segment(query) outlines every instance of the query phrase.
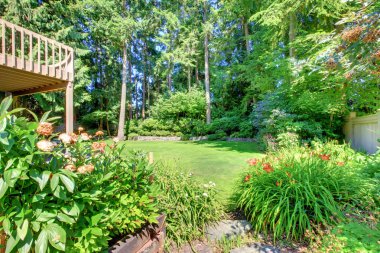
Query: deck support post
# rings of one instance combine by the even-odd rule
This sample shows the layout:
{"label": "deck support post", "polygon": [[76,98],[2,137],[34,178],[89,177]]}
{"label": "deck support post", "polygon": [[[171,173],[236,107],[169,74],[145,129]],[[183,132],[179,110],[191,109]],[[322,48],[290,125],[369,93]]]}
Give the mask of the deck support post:
{"label": "deck support post", "polygon": [[66,133],[70,134],[73,133],[74,121],[74,105],[73,100],[74,90],[74,86],[73,82],[68,82],[66,89]]}

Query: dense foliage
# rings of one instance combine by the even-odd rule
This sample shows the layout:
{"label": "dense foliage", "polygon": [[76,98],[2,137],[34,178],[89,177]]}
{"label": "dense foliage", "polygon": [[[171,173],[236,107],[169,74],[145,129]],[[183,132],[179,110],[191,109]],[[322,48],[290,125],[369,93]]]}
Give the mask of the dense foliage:
{"label": "dense foliage", "polygon": [[178,245],[197,239],[204,236],[206,226],[212,222],[219,220],[222,215],[222,211],[221,206],[216,197],[215,183],[211,182],[202,185],[192,174],[185,170],[178,170],[178,164],[167,163],[158,165],[155,175],[158,189],[161,193],[158,199],[160,209],[166,213],[167,217],[167,226],[166,230],[169,244],[173,242]]}
{"label": "dense foliage", "polygon": [[[0,17],[63,42],[75,48],[76,54],[75,107],[76,117],[80,123],[90,128],[106,129],[109,135],[117,133],[121,88],[126,96],[128,120],[144,120],[149,117],[159,121],[160,126],[149,132],[164,135],[178,135],[179,120],[192,121],[189,128],[179,132],[186,135],[212,134],[214,139],[227,136],[246,137],[272,135],[275,139],[277,134],[288,131],[296,132],[303,138],[341,138],[342,123],[347,112],[371,113],[379,108],[379,12],[380,6],[378,1],[304,0],[273,1],[221,0],[185,1],[172,0],[164,1],[107,1],[103,0],[69,1],[12,1],[6,0],[0,2]],[[39,113],[50,109],[55,116],[63,113],[63,93],[50,93],[23,97],[18,101]],[[203,128],[201,123],[205,123],[209,96],[211,100],[211,115],[214,122],[212,128]],[[150,131],[146,129],[132,132],[139,135]],[[174,125],[165,130],[161,125]],[[185,107],[195,103],[196,107]]]}
{"label": "dense foliage", "polygon": [[45,114],[38,123],[36,115],[34,121],[30,122],[24,118],[13,116],[19,108],[7,113],[11,99],[5,99],[0,106],[0,211],[0,230],[6,234],[6,252],[16,251],[23,252],[48,252],[55,251],[78,252],[97,252],[108,248],[108,241],[139,230],[147,223],[153,223],[158,216],[154,192],[151,184],[152,168],[148,163],[145,154],[133,153],[121,156],[123,148],[114,143],[109,145],[101,141],[102,132],[98,132],[94,142],[89,140],[90,136],[83,132],[79,135],[59,134],[59,140],[52,134],[53,128]]}
{"label": "dense foliage", "polygon": [[[240,183],[236,199],[238,207],[242,209],[252,223],[256,233],[262,232],[272,235],[275,240],[284,237],[291,239],[303,239],[307,231],[312,231],[319,225],[326,226],[335,224],[344,219],[343,210],[349,206],[356,206],[362,195],[360,191],[363,183],[357,172],[350,167],[354,161],[354,152],[346,146],[329,143],[324,144],[317,142],[313,142],[312,147],[299,147],[297,143],[290,142],[277,152],[267,155],[263,160],[253,159],[249,160],[250,167]],[[362,208],[369,207],[365,202],[361,202]],[[372,199],[367,203],[373,203]]]}

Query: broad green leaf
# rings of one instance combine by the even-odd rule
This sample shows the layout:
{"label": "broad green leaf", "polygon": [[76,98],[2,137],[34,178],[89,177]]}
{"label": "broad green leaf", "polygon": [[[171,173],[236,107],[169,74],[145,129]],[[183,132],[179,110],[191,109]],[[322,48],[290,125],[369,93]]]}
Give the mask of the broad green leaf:
{"label": "broad green leaf", "polygon": [[26,219],[25,219],[22,224],[22,226],[17,228],[17,233],[21,240],[24,240],[27,234],[29,226],[29,221]]}
{"label": "broad green leaf", "polygon": [[53,191],[57,188],[59,181],[59,176],[58,174],[54,174],[51,179],[50,182],[50,186],[52,191]]}
{"label": "broad green leaf", "polygon": [[33,243],[33,236],[30,230],[28,230],[28,232],[25,238],[22,242],[19,243],[18,252],[21,253],[26,253],[30,252],[31,247]]}
{"label": "broad green leaf", "polygon": [[12,233],[7,240],[6,248],[5,253],[9,253],[12,252],[12,251],[16,246],[20,240],[20,238],[14,233]]}
{"label": "broad green leaf", "polygon": [[5,145],[9,145],[8,137],[8,133],[6,132],[0,132],[0,143],[4,144]]}
{"label": "broad green leaf", "polygon": [[16,182],[19,178],[21,174],[21,170],[19,169],[12,169],[4,171],[4,179],[7,184],[11,187],[13,187]]}
{"label": "broad green leaf", "polygon": [[97,224],[101,219],[103,216],[103,215],[104,214],[100,213],[98,214],[97,214],[91,217],[91,223],[93,226],[97,225]]}
{"label": "broad green leaf", "polygon": [[95,227],[91,229],[91,233],[94,235],[98,236],[102,236],[103,234],[102,230],[99,228]]}
{"label": "broad green leaf", "polygon": [[53,223],[46,225],[46,230],[48,233],[48,239],[50,244],[55,248],[59,250],[64,251],[65,250],[66,236],[66,232],[62,227],[57,224]]}
{"label": "broad green leaf", "polygon": [[31,226],[34,232],[38,232],[40,230],[41,224],[40,222],[32,221],[31,224]]}
{"label": "broad green leaf", "polygon": [[75,222],[75,220],[67,215],[62,213],[58,213],[57,217],[58,219],[59,220],[66,223],[70,224],[74,224]]}
{"label": "broad green leaf", "polygon": [[47,251],[48,243],[48,234],[46,230],[45,229],[41,231],[35,243],[35,252],[38,253],[45,253]]}
{"label": "broad green leaf", "polygon": [[73,206],[71,207],[63,207],[61,208],[64,213],[70,216],[72,216],[77,217],[80,213],[80,209],[77,203],[75,202]]}
{"label": "broad green leaf", "polygon": [[51,213],[44,211],[46,212],[42,212],[37,218],[36,221],[41,222],[46,222],[51,220],[55,218],[56,216],[56,214],[55,213]]}
{"label": "broad green leaf", "polygon": [[6,233],[10,234],[10,230],[11,226],[10,220],[7,218],[6,217],[3,221],[3,228]]}
{"label": "broad green leaf", "polygon": [[46,185],[50,177],[51,173],[50,171],[45,171],[41,174],[36,170],[32,170],[30,173],[30,177],[36,181],[39,185],[40,190],[42,191]]}
{"label": "broad green leaf", "polygon": [[4,98],[0,104],[0,116],[2,116],[2,115],[6,114],[12,103],[12,97],[8,96],[9,97]]}
{"label": "broad green leaf", "polygon": [[7,183],[2,179],[4,178],[0,178],[0,201],[5,194],[8,188],[8,187]]}
{"label": "broad green leaf", "polygon": [[61,174],[59,175],[62,182],[65,186],[68,191],[72,193],[74,190],[75,184],[73,180],[68,177],[64,175]]}
{"label": "broad green leaf", "polygon": [[47,122],[48,117],[51,111],[48,111],[44,113],[40,120],[40,123],[45,122]]}

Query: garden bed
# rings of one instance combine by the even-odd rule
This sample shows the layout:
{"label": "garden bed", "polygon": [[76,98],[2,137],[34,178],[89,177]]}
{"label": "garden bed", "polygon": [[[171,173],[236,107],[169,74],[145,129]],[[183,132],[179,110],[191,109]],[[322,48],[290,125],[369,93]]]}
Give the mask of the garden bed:
{"label": "garden bed", "polygon": [[173,136],[162,137],[160,136],[133,136],[135,137],[131,137],[130,140],[137,141],[181,141],[181,137]]}
{"label": "garden bed", "polygon": [[166,218],[164,213],[157,218],[159,224],[153,225],[149,225],[140,232],[134,235],[130,235],[120,240],[111,247],[110,246],[109,252],[114,253],[133,253],[137,252],[152,253],[159,253],[163,252],[166,232],[165,225],[165,220]]}

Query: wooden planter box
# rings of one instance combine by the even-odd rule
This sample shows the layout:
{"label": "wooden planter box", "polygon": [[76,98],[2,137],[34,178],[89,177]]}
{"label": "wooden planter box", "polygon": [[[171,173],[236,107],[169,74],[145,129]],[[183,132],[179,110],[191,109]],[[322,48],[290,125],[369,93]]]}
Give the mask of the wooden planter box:
{"label": "wooden planter box", "polygon": [[[158,223],[157,225],[149,225],[141,232],[139,234],[127,236],[127,237],[119,241],[110,248],[109,249],[110,253],[164,253],[165,229],[165,216],[164,214],[157,217]],[[6,238],[5,234],[0,231],[0,245],[6,245]],[[0,248],[0,253],[5,253],[5,248]]]}
{"label": "wooden planter box", "polygon": [[155,225],[149,225],[141,232],[139,234],[127,236],[127,237],[119,241],[115,244],[109,249],[109,253],[164,253],[165,229],[165,217],[164,213],[157,218],[159,224]]}

